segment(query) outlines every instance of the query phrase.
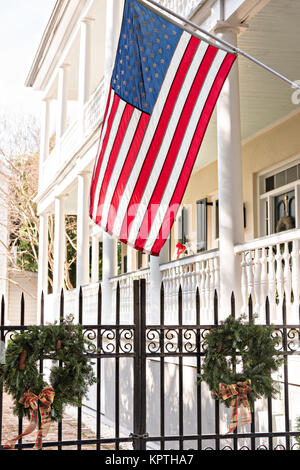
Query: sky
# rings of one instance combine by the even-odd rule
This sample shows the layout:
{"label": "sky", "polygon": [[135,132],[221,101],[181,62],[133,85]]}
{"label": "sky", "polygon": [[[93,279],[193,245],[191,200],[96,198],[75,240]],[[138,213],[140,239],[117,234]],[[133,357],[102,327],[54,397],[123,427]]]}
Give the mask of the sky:
{"label": "sky", "polygon": [[44,31],[54,7],[56,0],[0,0],[0,111],[5,112],[23,115],[33,114],[39,117],[40,113],[40,93],[24,86],[25,81],[32,64]]}

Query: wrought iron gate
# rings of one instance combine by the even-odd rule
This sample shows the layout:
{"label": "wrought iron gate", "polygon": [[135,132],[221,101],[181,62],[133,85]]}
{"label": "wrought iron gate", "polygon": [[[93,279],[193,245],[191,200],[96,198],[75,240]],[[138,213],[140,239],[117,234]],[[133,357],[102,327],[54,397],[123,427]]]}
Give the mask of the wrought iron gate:
{"label": "wrought iron gate", "polygon": [[[85,335],[94,342],[93,350],[87,352],[94,360],[98,380],[93,405],[94,435],[88,438],[84,436],[85,408],[79,408],[76,413],[76,437],[70,439],[64,435],[64,420],[57,425],[57,438],[45,441],[44,448],[73,449],[119,450],[132,448],[138,450],[152,449],[165,450],[172,449],[185,450],[193,448],[197,450],[248,449],[299,449],[296,438],[300,435],[290,418],[290,392],[293,385],[289,381],[289,357],[299,356],[299,323],[287,326],[286,303],[282,305],[282,322],[274,327],[274,334],[281,338],[279,349],[285,358],[280,386],[282,390],[282,429],[274,429],[274,400],[264,402],[262,412],[265,419],[264,430],[258,422],[256,409],[252,414],[252,425],[227,436],[224,431],[224,422],[228,422],[228,415],[220,405],[208,396],[205,384],[197,386],[196,381],[205,352],[204,343],[205,335],[218,324],[218,301],[216,293],[214,300],[214,323],[207,325],[202,324],[201,317],[199,291],[196,292],[194,322],[184,323],[182,289],[178,290],[178,318],[173,324],[165,321],[164,287],[161,288],[159,324],[147,324],[146,311],[146,284],[144,279],[134,282],[133,291],[134,301],[133,324],[122,324],[120,313],[120,286],[116,291],[116,305],[115,318],[109,323],[103,323],[101,316],[102,304],[101,284],[98,293],[97,320],[95,324],[85,324],[82,288],[79,292],[78,320],[83,326]],[[25,330],[25,303],[22,295],[19,326],[5,325],[5,304],[3,298],[1,305],[0,337],[4,342],[16,331]],[[6,438],[4,424],[4,394],[0,390],[0,450]],[[109,417],[103,409],[103,393],[107,393],[105,401],[113,411]],[[19,450],[32,447],[31,443],[20,440],[16,446]],[[123,401],[125,396],[127,416],[131,417],[124,427]],[[60,318],[64,319],[64,292],[60,299]],[[267,300],[265,324],[270,324],[269,304]],[[41,308],[41,324],[44,324],[44,303],[42,295]],[[128,379],[125,392],[122,385],[123,377],[130,378],[132,373],[132,381]],[[18,433],[22,433],[23,423],[20,419],[17,428]],[[253,317],[251,297],[249,303],[249,318]],[[45,359],[41,358],[39,371],[43,372]],[[192,407],[187,406],[186,395],[191,397]],[[232,297],[232,315],[235,315],[234,297]],[[174,376],[170,387],[169,368]],[[189,371],[190,382],[186,380],[187,367]],[[104,432],[108,427],[109,420],[110,435]],[[176,398],[170,403],[170,395]],[[111,386],[106,390],[108,379]],[[169,428],[172,420],[173,429]]]}

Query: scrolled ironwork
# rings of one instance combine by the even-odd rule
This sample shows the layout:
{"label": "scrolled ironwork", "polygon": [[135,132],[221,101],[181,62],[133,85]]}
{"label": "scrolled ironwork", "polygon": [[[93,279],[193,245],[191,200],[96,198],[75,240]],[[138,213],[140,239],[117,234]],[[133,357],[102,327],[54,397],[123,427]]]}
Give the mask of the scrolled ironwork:
{"label": "scrolled ironwork", "polygon": [[292,451],[293,450],[300,450],[300,443],[297,442],[295,443],[291,446]]}
{"label": "scrolled ironwork", "polygon": [[274,449],[275,450],[286,450],[286,448],[283,444],[279,444],[275,446]]}
{"label": "scrolled ironwork", "polygon": [[4,339],[12,340],[14,336],[15,335],[19,333],[17,330],[9,330],[4,332]]}
{"label": "scrolled ironwork", "polygon": [[[97,336],[96,332],[94,329],[90,329],[88,328],[83,331],[83,335],[90,341],[94,342],[96,340]],[[87,353],[94,354],[97,352],[97,347],[96,343],[90,344],[90,342],[86,350]]]}
{"label": "scrolled ironwork", "polygon": [[205,340],[207,335],[211,333],[211,330],[209,329],[203,329],[201,330],[200,339],[200,343],[202,352],[205,353],[207,349],[206,345],[206,341]]}
{"label": "scrolled ironwork", "polygon": [[272,338],[276,338],[278,340],[278,344],[277,344],[276,348],[278,351],[282,351],[283,349],[283,333],[282,329],[275,329],[272,333]]}
{"label": "scrolled ironwork", "polygon": [[300,331],[294,328],[290,328],[287,332],[287,348],[289,351],[294,352],[298,351],[300,348],[299,342],[300,338]]}
{"label": "scrolled ironwork", "polygon": [[100,331],[102,332],[100,333],[102,341],[102,345],[101,352],[104,354],[111,354],[115,352],[116,350],[116,333],[115,329],[105,329]]}
{"label": "scrolled ironwork", "polygon": [[184,351],[188,353],[192,353],[197,351],[197,330],[188,328],[189,329],[184,330],[183,333],[183,338],[184,342],[183,343],[183,347]]}
{"label": "scrolled ironwork", "polygon": [[147,347],[147,351],[152,354],[159,353],[160,351],[160,339],[161,335],[159,330],[157,329],[150,329],[146,331]]}
{"label": "scrolled ironwork", "polygon": [[120,332],[119,343],[119,347],[121,351],[125,353],[129,353],[133,352],[133,344],[134,334],[133,330],[128,328],[129,329],[122,329]]}
{"label": "scrolled ironwork", "polygon": [[169,329],[165,331],[165,341],[164,348],[165,346],[165,351],[169,353],[174,353],[178,351],[178,345],[179,331],[174,329]]}

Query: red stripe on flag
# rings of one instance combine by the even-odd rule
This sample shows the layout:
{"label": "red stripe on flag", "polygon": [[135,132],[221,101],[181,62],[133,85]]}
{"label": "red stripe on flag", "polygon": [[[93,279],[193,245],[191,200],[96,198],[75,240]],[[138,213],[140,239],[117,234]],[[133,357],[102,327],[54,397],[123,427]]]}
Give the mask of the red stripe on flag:
{"label": "red stripe on flag", "polygon": [[107,118],[108,122],[107,128],[104,139],[102,144],[101,151],[97,164],[97,168],[94,171],[94,177],[93,184],[91,188],[90,197],[91,204],[90,205],[90,218],[94,219],[93,218],[93,210],[95,203],[94,199],[100,170],[103,158],[109,137],[110,131],[112,126],[116,111],[117,111],[120,99],[117,95],[114,95],[113,103],[110,114]]}
{"label": "red stripe on flag", "polygon": [[158,125],[145,159],[129,204],[126,216],[125,216],[119,238],[126,239],[130,228],[130,225],[135,216],[138,205],[141,199],[150,174],[158,153],[174,107],[189,67],[200,42],[199,38],[192,37],[190,40],[180,64],[173,82]]}
{"label": "red stripe on flag", "polygon": [[168,182],[179,151],[181,146],[182,140],[184,136],[198,96],[200,92],[208,72],[218,50],[214,46],[209,46],[203,59],[200,65],[189,94],[187,98],[175,131],[173,139],[169,149],[168,154],[151,198],[137,238],[135,245],[138,249],[142,249],[147,239],[149,231],[156,214],[163,195]]}
{"label": "red stripe on flag", "polygon": [[115,163],[116,163],[119,152],[124,139],[125,134],[133,112],[135,108],[131,104],[126,104],[122,116],[118,129],[108,161],[107,167],[104,176],[102,183],[98,201],[96,201],[98,206],[96,218],[96,222],[98,225],[101,221],[102,215],[102,208],[104,201],[107,189],[111,176]]}
{"label": "red stripe on flag", "polygon": [[103,120],[100,135],[98,147],[94,166],[90,189],[90,217],[93,212],[94,201],[94,197],[95,189],[97,184],[97,180],[95,178],[96,168],[97,170],[99,158],[101,150],[101,143],[102,135],[105,125],[106,119],[108,118],[107,114],[108,114],[110,100],[111,98],[112,88],[110,87],[107,101]]}
{"label": "red stripe on flag", "polygon": [[208,124],[216,102],[229,72],[236,58],[237,57],[231,54],[227,54],[211,89],[211,91],[205,105],[200,118],[181,173],[167,212],[161,227],[158,237],[152,247],[151,252],[152,255],[158,256],[160,251],[166,240],[165,235],[169,232],[174,222],[175,217],[183,196],[191,173],[205,133]]}
{"label": "red stripe on flag", "polygon": [[133,139],[117,183],[111,202],[107,223],[107,229],[108,233],[112,234],[116,215],[118,207],[126,185],[128,179],[130,174],[144,136],[150,117],[148,114],[142,113]]}

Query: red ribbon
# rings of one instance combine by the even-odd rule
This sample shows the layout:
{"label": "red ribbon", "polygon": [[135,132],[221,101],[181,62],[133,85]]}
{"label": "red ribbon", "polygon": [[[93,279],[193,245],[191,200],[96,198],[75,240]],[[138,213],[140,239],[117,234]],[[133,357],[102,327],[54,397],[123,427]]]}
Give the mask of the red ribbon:
{"label": "red ribbon", "polygon": [[238,422],[238,411],[240,408],[241,418],[241,425],[244,426],[244,424],[251,423],[252,419],[250,407],[247,394],[252,390],[250,386],[252,381],[249,379],[244,382],[237,382],[236,384],[226,385],[222,383],[219,384],[219,396],[224,400],[232,397],[232,414],[229,429],[227,434],[232,432],[236,429]]}
{"label": "red ribbon", "polygon": [[30,416],[30,421],[29,425],[24,432],[13,439],[6,442],[4,446],[5,448],[14,449],[16,442],[23,437],[32,433],[36,428],[38,424],[38,413],[40,413],[41,421],[41,425],[38,431],[34,449],[39,450],[42,448],[42,444],[43,438],[45,438],[49,430],[51,422],[51,408],[55,394],[53,387],[48,387],[43,389],[38,396],[33,393],[29,390],[25,392],[19,401],[25,408],[29,408]]}

